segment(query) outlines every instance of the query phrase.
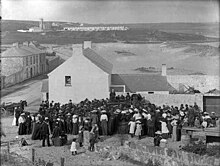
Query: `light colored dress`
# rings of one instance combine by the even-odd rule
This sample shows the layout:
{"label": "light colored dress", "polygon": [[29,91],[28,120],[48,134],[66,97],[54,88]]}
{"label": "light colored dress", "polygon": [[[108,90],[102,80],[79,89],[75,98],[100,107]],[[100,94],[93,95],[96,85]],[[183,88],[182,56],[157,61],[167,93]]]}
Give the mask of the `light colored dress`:
{"label": "light colored dress", "polygon": [[161,122],[161,130],[162,134],[168,134],[169,132],[168,128],[167,127],[167,123],[165,122]]}
{"label": "light colored dress", "polygon": [[132,121],[130,121],[128,125],[130,125],[129,133],[132,134],[136,133],[135,132],[136,123]]}
{"label": "light colored dress", "polygon": [[135,135],[138,136],[142,135],[141,134],[142,129],[142,125],[141,124],[137,124],[136,127]]}
{"label": "light colored dress", "polygon": [[177,141],[177,120],[173,120],[171,123],[172,127],[173,125],[172,134],[172,141]]}
{"label": "light colored dress", "polygon": [[70,151],[73,152],[77,151],[76,144],[76,142],[72,142],[71,145]]}

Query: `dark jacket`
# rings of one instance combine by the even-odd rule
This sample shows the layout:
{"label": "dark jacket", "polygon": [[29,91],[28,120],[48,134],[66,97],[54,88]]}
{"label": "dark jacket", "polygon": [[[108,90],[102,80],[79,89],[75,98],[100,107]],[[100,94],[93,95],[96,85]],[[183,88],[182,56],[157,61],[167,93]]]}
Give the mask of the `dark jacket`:
{"label": "dark jacket", "polygon": [[49,135],[49,125],[45,122],[43,122],[41,126],[41,134],[42,136]]}

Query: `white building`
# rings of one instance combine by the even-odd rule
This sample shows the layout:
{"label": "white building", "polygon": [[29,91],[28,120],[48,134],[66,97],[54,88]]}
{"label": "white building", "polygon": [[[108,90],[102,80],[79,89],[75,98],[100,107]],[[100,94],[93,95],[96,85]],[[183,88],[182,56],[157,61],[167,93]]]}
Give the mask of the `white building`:
{"label": "white building", "polygon": [[166,76],[157,75],[139,74],[112,74],[113,65],[99,55],[92,49],[92,45],[90,41],[85,41],[83,47],[78,50],[73,50],[73,54],[70,58],[57,68],[48,74],[49,78],[49,100],[57,102],[66,103],[71,99],[75,104],[87,98],[90,100],[97,99],[109,98],[109,91],[113,89],[120,94],[121,93],[128,93],[126,92],[135,93],[164,94],[168,94],[175,89],[167,82]]}
{"label": "white building", "polygon": [[110,77],[113,65],[95,53],[91,48],[91,42],[84,42],[83,47],[78,51],[73,51],[73,55],[66,61],[61,65],[50,73],[48,74],[49,78],[49,100],[52,101],[64,103],[68,102],[70,98],[73,102],[77,103],[87,98],[92,99],[96,98],[97,99],[107,98],[109,95]]}

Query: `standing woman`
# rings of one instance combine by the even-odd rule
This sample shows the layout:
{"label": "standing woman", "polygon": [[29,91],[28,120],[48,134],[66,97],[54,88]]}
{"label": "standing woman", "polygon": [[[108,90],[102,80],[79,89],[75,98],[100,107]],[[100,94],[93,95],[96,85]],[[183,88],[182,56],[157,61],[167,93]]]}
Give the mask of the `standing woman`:
{"label": "standing woman", "polygon": [[181,141],[181,134],[182,126],[182,122],[178,116],[177,119],[177,141]]}
{"label": "standing woman", "polygon": [[105,110],[101,111],[102,114],[100,118],[102,133],[102,135],[108,135],[108,129],[107,131],[108,121],[108,117]]}
{"label": "standing woman", "polygon": [[172,141],[175,141],[173,142],[177,141],[177,120],[178,119],[174,118],[171,123],[172,127],[172,138],[171,136]]}
{"label": "standing woman", "polygon": [[78,120],[78,115],[73,115],[72,120],[72,133],[73,135],[77,135],[79,130],[78,127],[79,127]]}
{"label": "standing woman", "polygon": [[25,121],[26,123],[25,114],[26,113],[22,113],[19,118],[18,121],[19,127],[18,131],[18,135],[25,135],[26,133],[26,126]]}

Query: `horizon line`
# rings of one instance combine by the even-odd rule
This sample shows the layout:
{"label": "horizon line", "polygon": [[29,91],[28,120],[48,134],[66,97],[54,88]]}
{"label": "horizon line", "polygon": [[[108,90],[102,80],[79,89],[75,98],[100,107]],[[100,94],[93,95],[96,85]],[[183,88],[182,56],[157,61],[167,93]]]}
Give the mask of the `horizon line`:
{"label": "horizon line", "polygon": [[[142,22],[138,23],[140,22],[136,23],[138,22],[121,23],[92,23],[80,22],[68,21],[62,20],[64,21],[54,20],[44,20],[44,22],[58,22],[71,23],[75,23],[90,24],[149,24],[164,23],[218,23],[219,25],[220,21],[216,22],[218,21],[212,22],[184,22],[180,21],[176,22]],[[22,20],[18,19],[20,20],[12,19],[0,19],[3,21],[32,21],[36,22],[40,21],[40,19],[38,20]]]}

